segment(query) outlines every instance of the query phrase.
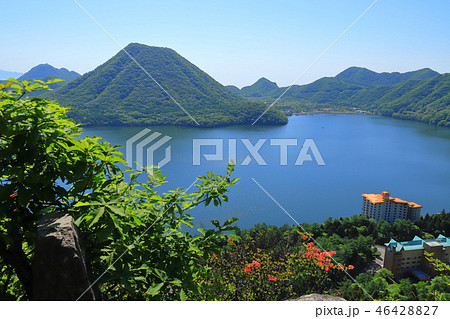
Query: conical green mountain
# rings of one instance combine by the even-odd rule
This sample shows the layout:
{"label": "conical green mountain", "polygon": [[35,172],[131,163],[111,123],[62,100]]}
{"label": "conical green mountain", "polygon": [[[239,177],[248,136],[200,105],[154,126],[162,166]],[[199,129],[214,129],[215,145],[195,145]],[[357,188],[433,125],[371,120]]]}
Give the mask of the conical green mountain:
{"label": "conical green mountain", "polygon": [[272,82],[267,79],[263,77],[253,84],[254,85],[244,87],[240,90],[243,97],[261,97],[266,95],[269,94],[269,95],[274,93],[276,94],[279,90],[279,89],[278,85],[274,82]]}
{"label": "conical green mountain", "polygon": [[[69,115],[79,122],[86,125],[197,125],[168,95],[169,94],[202,126],[214,126],[234,124],[250,124],[267,108],[263,103],[247,101],[229,90],[197,67],[171,49],[167,48],[153,47],[136,43],[132,43],[106,62],[63,87],[45,94],[46,98],[56,99],[60,104],[71,107]],[[281,111],[271,110],[260,119],[257,124],[286,124],[287,118]],[[136,60],[131,59],[126,52]],[[161,87],[165,88],[166,94]]]}

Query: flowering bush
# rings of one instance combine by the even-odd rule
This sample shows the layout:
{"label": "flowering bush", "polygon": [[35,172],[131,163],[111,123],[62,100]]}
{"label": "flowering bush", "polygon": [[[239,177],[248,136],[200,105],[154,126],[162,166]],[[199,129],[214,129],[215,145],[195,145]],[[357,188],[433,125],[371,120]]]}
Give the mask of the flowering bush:
{"label": "flowering bush", "polygon": [[253,248],[252,242],[255,238],[240,239],[236,236],[228,238],[222,249],[212,256],[206,265],[213,275],[211,279],[206,280],[201,284],[209,286],[208,294],[201,296],[201,299],[218,300],[284,300],[315,292],[320,293],[329,292],[333,286],[333,278],[346,269],[352,269],[352,265],[346,266],[335,263],[331,257],[337,253],[333,251],[324,252],[315,246],[313,242],[306,242],[312,235],[301,233],[304,242],[297,247],[297,251],[292,253],[286,253],[280,258],[275,258],[272,250],[265,251],[260,248]]}

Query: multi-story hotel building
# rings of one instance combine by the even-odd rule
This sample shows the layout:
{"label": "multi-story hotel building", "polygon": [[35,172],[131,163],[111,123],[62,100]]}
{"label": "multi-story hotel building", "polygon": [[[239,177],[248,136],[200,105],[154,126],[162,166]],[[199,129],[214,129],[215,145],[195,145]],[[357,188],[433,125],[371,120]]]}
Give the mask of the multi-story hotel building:
{"label": "multi-story hotel building", "polygon": [[418,280],[425,280],[438,274],[438,273],[425,257],[424,252],[432,253],[434,258],[438,259],[446,264],[450,264],[450,237],[439,235],[437,238],[424,240],[417,236],[414,237],[413,240],[405,242],[398,242],[392,239],[389,243],[386,244],[383,267],[391,271],[396,276],[402,276],[407,273],[414,275]]}
{"label": "multi-story hotel building", "polygon": [[410,202],[396,198],[390,197],[389,193],[385,191],[380,194],[362,194],[363,198],[363,203],[362,214],[367,217],[377,221],[381,219],[390,222],[394,222],[395,219],[405,219],[416,220],[420,218],[420,213],[422,206],[413,202]]}

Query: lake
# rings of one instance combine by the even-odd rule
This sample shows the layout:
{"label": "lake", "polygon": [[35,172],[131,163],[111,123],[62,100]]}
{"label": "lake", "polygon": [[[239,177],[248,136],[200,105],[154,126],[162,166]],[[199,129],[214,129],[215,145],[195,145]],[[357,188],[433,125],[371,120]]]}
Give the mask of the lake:
{"label": "lake", "polygon": [[[391,196],[418,203],[423,206],[422,215],[450,209],[450,129],[412,121],[407,121],[372,115],[346,114],[317,114],[290,117],[287,126],[237,126],[218,128],[195,128],[160,126],[147,128],[153,130],[147,136],[155,131],[162,134],[154,142],[167,135],[172,138],[154,152],[155,163],[164,158],[166,146],[170,146],[171,160],[160,169],[167,177],[168,182],[161,190],[166,190],[178,187],[186,188],[194,182],[196,176],[205,174],[210,170],[224,174],[231,146],[231,154],[236,153],[236,169],[232,176],[241,178],[238,184],[230,189],[229,202],[218,208],[213,206],[192,211],[196,226],[208,227],[211,219],[225,220],[234,216],[239,218],[238,226],[245,228],[261,223],[277,225],[294,224],[292,220],[255,182],[260,184],[299,223],[321,223],[329,217],[338,218],[361,213],[362,193],[378,193],[389,190]],[[135,127],[87,127],[82,134],[100,136],[113,144],[125,145],[126,141],[144,129]],[[216,146],[200,146],[200,165],[193,165],[193,139],[202,144],[223,142],[223,160],[207,160],[203,155],[215,153]],[[325,164],[320,166],[312,148],[305,144],[303,152],[311,155],[311,161],[305,160],[302,165],[294,165],[306,139],[312,139]],[[291,143],[298,140],[297,145],[286,146],[287,152],[286,165],[280,165],[280,142]],[[250,151],[252,145],[260,145],[258,163]],[[136,149],[132,160],[136,160]],[[266,165],[260,165],[263,159]],[[125,155],[125,146],[122,150]]]}

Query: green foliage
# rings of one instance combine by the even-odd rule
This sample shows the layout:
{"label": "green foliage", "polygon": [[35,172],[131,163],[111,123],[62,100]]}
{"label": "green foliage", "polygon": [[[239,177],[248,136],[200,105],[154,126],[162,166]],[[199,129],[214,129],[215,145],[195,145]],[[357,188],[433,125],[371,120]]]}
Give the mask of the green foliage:
{"label": "green foliage", "polygon": [[[63,87],[44,95],[45,98],[56,99],[62,105],[71,107],[69,116],[84,125],[106,126],[125,125],[132,126],[155,125],[173,125],[196,126],[195,122],[181,110],[179,106],[122,50],[113,57],[92,71],[85,74]],[[223,126],[233,124],[251,124],[268,107],[261,103],[247,101],[230,91],[194,65],[171,49],[151,47],[133,42],[124,49],[202,126],[208,127]],[[278,110],[269,110],[257,124],[287,124],[287,117]]]}
{"label": "green foliage", "polygon": [[85,239],[87,253],[91,261],[94,274],[105,298],[117,300],[183,300],[186,296],[201,294],[203,286],[195,284],[198,278],[207,278],[209,274],[203,265],[212,252],[217,251],[217,244],[225,238],[224,233],[237,230],[232,224],[236,219],[231,219],[223,224],[213,221],[214,229],[199,229],[199,236],[191,236],[183,227],[193,228],[190,211],[200,205],[220,205],[228,200],[227,193],[229,187],[238,181],[229,177],[235,165],[229,164],[225,177],[211,173],[198,177],[195,191],[188,194],[186,190],[178,189],[160,194],[156,190],[164,181],[164,177],[156,168],[147,167],[148,179],[146,183],[138,181],[141,173],[130,170],[120,170],[118,164],[125,164],[117,145],[113,146],[97,137],[79,137],[81,132],[77,125],[66,116],[66,110],[55,103],[36,98],[29,99],[23,96],[30,91],[48,88],[49,82],[11,80],[0,87],[0,266],[1,297],[5,299],[33,299],[31,264],[38,220],[45,214],[51,212],[68,212],[73,215]]}

